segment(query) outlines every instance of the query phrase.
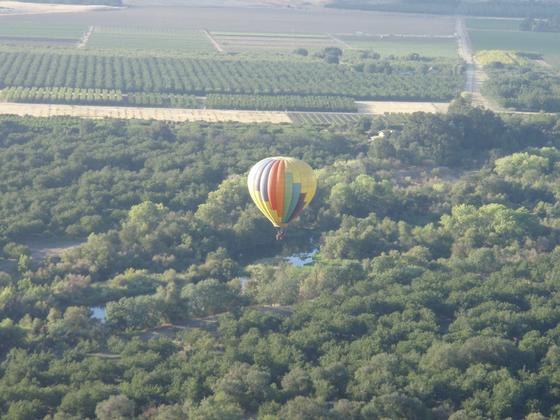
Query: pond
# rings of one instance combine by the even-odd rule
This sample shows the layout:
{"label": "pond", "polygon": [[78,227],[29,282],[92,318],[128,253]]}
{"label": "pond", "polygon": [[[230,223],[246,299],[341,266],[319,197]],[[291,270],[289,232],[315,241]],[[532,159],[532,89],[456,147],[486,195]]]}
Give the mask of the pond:
{"label": "pond", "polygon": [[92,314],[90,318],[101,321],[103,324],[106,320],[106,308],[104,307],[91,307]]}
{"label": "pond", "polygon": [[[314,257],[320,249],[316,248],[309,252],[298,253],[282,258],[292,265],[296,267],[303,267],[312,263]],[[103,323],[106,321],[106,308],[103,306],[96,307],[89,307],[92,312],[91,318],[99,321]],[[242,288],[245,288],[248,281],[249,281],[249,277],[243,277],[239,278]]]}
{"label": "pond", "polygon": [[284,259],[294,266],[298,267],[302,267],[309,264],[313,263],[313,257],[319,252],[318,248],[316,248],[311,251],[306,253],[302,253],[294,254]]}

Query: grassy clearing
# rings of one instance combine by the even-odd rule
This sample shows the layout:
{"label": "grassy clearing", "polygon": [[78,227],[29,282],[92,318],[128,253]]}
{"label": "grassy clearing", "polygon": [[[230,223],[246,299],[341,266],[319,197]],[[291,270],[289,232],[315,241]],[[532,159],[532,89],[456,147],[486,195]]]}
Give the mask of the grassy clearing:
{"label": "grassy clearing", "polygon": [[519,31],[517,32],[481,30],[470,30],[469,32],[474,50],[476,51],[487,50],[500,50],[524,52],[528,52],[542,54],[547,62],[555,66],[560,67],[560,33],[548,33]]}
{"label": "grassy clearing", "polygon": [[68,25],[26,22],[11,22],[3,20],[0,26],[0,38],[11,38],[57,40],[74,40],[78,41],[87,29],[87,26],[83,25]]}
{"label": "grassy clearing", "polygon": [[385,56],[387,55],[404,56],[408,55],[412,53],[417,53],[424,56],[443,57],[453,58],[457,56],[457,47],[456,40],[452,38],[386,38],[358,36],[339,36],[339,38],[347,43],[351,46],[358,49],[373,50]]}
{"label": "grassy clearing", "polygon": [[515,31],[519,30],[520,21],[512,19],[491,19],[471,18],[466,19],[466,24],[468,29],[487,30],[496,30]]}
{"label": "grassy clearing", "polygon": [[516,64],[518,65],[527,64],[528,60],[524,58],[520,57],[514,52],[509,51],[493,50],[484,50],[479,52],[475,56],[476,60],[481,64],[485,66],[489,64],[498,62],[504,64]]}
{"label": "grassy clearing", "polygon": [[173,31],[142,29],[143,28],[96,27],[87,45],[87,48],[112,49],[147,50],[162,50],[186,52],[214,52],[215,50],[213,46],[206,36],[200,31]]}

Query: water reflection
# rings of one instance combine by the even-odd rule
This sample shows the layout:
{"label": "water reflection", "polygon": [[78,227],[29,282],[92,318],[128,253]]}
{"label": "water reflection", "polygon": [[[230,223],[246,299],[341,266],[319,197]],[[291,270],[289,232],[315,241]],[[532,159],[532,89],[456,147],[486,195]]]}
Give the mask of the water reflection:
{"label": "water reflection", "polygon": [[93,307],[91,308],[90,308],[92,312],[91,318],[101,321],[102,323],[106,321],[106,311],[105,307]]}

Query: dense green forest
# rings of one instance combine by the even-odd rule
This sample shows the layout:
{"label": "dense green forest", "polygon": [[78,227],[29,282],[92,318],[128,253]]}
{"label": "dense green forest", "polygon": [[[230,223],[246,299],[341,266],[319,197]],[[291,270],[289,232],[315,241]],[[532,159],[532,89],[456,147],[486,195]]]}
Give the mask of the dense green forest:
{"label": "dense green forest", "polygon": [[389,11],[388,12],[422,13],[452,15],[456,14],[478,16],[515,17],[519,18],[530,17],[548,18],[553,15],[560,15],[560,2],[553,0],[532,0],[528,1],[518,0],[491,0],[481,1],[459,0],[334,0],[326,5],[332,8]]}
{"label": "dense green forest", "polygon": [[485,83],[484,88],[486,93],[498,101],[502,106],[523,111],[535,111],[560,112],[560,76],[557,71],[534,64],[519,65],[513,64],[492,63],[484,68],[489,73],[489,79]]}
{"label": "dense green forest", "polygon": [[204,95],[211,94],[288,95],[313,96],[343,96],[362,99],[391,99],[446,100],[454,97],[463,84],[463,68],[456,60],[434,59],[418,60],[417,56],[410,60],[390,58],[363,59],[356,67],[348,63],[330,64],[319,58],[287,56],[265,58],[229,57],[214,55],[190,57],[151,56],[139,55],[115,55],[91,52],[83,53],[64,50],[27,49],[26,51],[7,49],[0,53],[0,88],[6,87],[43,88],[64,87],[68,88],[117,90],[126,93],[131,92]]}
{"label": "dense green forest", "polygon": [[[503,118],[457,99],[447,115],[416,114],[398,119],[367,118],[347,127],[133,122],[1,117],[0,128],[0,233],[3,255],[0,277],[0,411],[5,419],[245,419],[419,419],[556,418],[560,416],[560,322],[559,243],[560,119],[551,116]],[[286,243],[275,242],[273,229],[250,201],[244,179],[251,165],[265,156],[285,154],[303,159],[315,168],[320,181],[317,198],[288,232]],[[41,262],[29,257],[26,245],[41,237],[88,238],[82,245]],[[318,249],[312,264],[298,268],[283,260],[282,255]],[[106,322],[92,318],[92,307],[106,307]]]}

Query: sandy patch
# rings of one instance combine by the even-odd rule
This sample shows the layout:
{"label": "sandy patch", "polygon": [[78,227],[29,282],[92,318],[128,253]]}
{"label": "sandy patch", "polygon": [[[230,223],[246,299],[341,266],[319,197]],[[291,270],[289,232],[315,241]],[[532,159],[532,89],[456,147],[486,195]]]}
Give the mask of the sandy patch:
{"label": "sandy patch", "polygon": [[387,113],[412,113],[416,112],[439,113],[446,113],[450,103],[436,102],[410,102],[388,101],[358,101],[356,103],[360,113],[377,115],[381,115]]}
{"label": "sandy patch", "polygon": [[282,112],[219,110],[159,108],[122,107],[75,105],[47,104],[31,104],[0,102],[0,114],[9,115],[42,117],[67,116],[96,119],[107,118],[156,120],[181,122],[186,121],[225,122],[256,123],[292,123],[287,113]]}
{"label": "sandy patch", "polygon": [[0,1],[0,15],[8,15],[35,14],[64,13],[71,13],[88,12],[98,10],[120,9],[120,8],[102,5],[81,5],[61,4],[29,3],[14,1]]}

